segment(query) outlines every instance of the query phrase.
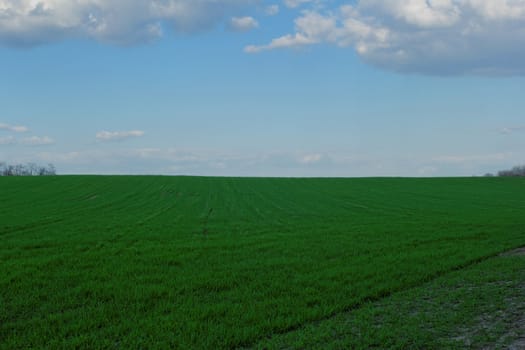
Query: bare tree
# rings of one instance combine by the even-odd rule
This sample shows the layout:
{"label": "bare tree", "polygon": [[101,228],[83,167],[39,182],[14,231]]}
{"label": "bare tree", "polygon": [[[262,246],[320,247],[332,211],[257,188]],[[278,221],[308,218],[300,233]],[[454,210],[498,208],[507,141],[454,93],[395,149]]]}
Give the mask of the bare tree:
{"label": "bare tree", "polygon": [[15,170],[15,176],[28,176],[28,172],[26,166],[22,164],[18,164],[14,166]]}
{"label": "bare tree", "polygon": [[33,163],[28,163],[26,166],[27,170],[29,175],[32,176],[38,175],[38,168],[37,164]]}
{"label": "bare tree", "polygon": [[54,165],[50,163],[49,162],[47,169],[47,174],[48,176],[52,176],[56,175],[56,169]]}
{"label": "bare tree", "polygon": [[11,165],[7,165],[5,173],[5,176],[14,176],[15,174],[15,166]]}
{"label": "bare tree", "polygon": [[45,176],[47,172],[46,168],[42,166],[38,168],[37,175],[41,176]]}

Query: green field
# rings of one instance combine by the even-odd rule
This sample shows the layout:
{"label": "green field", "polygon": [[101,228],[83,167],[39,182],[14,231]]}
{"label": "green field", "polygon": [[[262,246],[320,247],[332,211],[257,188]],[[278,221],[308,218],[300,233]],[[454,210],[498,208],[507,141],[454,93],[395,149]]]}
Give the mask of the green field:
{"label": "green field", "polygon": [[[525,245],[525,179],[513,178],[386,179],[285,179],[249,178],[63,176],[32,178],[0,178],[0,349],[46,348],[135,349],[161,348],[204,349],[247,347],[269,348],[382,347],[415,348],[429,344],[442,333],[417,328],[417,324],[391,321],[397,311],[404,312],[398,299],[417,301],[438,282],[446,285],[469,280],[481,281],[495,271],[507,271],[513,279],[525,266],[516,256],[492,264],[490,258],[502,252]],[[355,335],[355,324],[377,324],[376,310],[387,310],[388,335],[371,333],[360,338]],[[465,321],[466,315],[446,321],[448,325]],[[472,301],[466,292],[461,295],[472,308]],[[513,266],[523,267],[518,271],[508,271]],[[434,298],[442,300],[445,291]]]}

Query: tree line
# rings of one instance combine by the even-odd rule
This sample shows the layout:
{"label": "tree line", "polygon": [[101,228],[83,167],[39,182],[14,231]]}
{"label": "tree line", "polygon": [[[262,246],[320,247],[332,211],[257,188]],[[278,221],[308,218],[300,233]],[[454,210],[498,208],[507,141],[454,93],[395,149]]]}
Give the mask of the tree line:
{"label": "tree line", "polygon": [[489,173],[485,174],[485,176],[492,177],[492,176],[507,177],[525,177],[525,165],[521,165],[523,166],[516,166],[512,168],[507,170],[503,170],[499,171],[496,175]]}
{"label": "tree line", "polygon": [[56,169],[53,164],[49,164],[46,166],[41,166],[34,163],[20,164],[8,164],[4,162],[0,162],[0,176],[51,176],[56,175]]}

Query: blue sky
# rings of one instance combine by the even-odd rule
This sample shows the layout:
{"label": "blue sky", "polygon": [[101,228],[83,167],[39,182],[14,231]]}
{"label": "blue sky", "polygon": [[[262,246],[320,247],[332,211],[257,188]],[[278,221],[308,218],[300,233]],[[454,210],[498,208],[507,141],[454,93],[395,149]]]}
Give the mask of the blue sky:
{"label": "blue sky", "polygon": [[164,0],[19,0],[0,0],[0,161],[54,163],[60,173],[228,175],[247,176],[476,176],[525,163],[525,77],[525,1],[481,0],[340,1]]}

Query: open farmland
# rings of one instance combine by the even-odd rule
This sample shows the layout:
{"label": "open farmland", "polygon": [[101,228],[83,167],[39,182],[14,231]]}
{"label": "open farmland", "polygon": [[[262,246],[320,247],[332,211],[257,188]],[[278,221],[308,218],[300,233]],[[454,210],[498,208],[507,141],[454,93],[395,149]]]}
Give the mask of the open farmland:
{"label": "open farmland", "polygon": [[[517,178],[378,179],[286,179],[252,178],[62,176],[37,178],[0,178],[0,347],[8,349],[25,348],[228,348],[258,346],[281,347],[282,336],[292,337],[306,325],[311,333],[321,328],[326,332],[325,322],[403,293],[412,298],[420,294],[411,291],[434,280],[455,274],[499,253],[525,245],[525,180]],[[307,347],[302,340],[292,339],[298,346]]]}

